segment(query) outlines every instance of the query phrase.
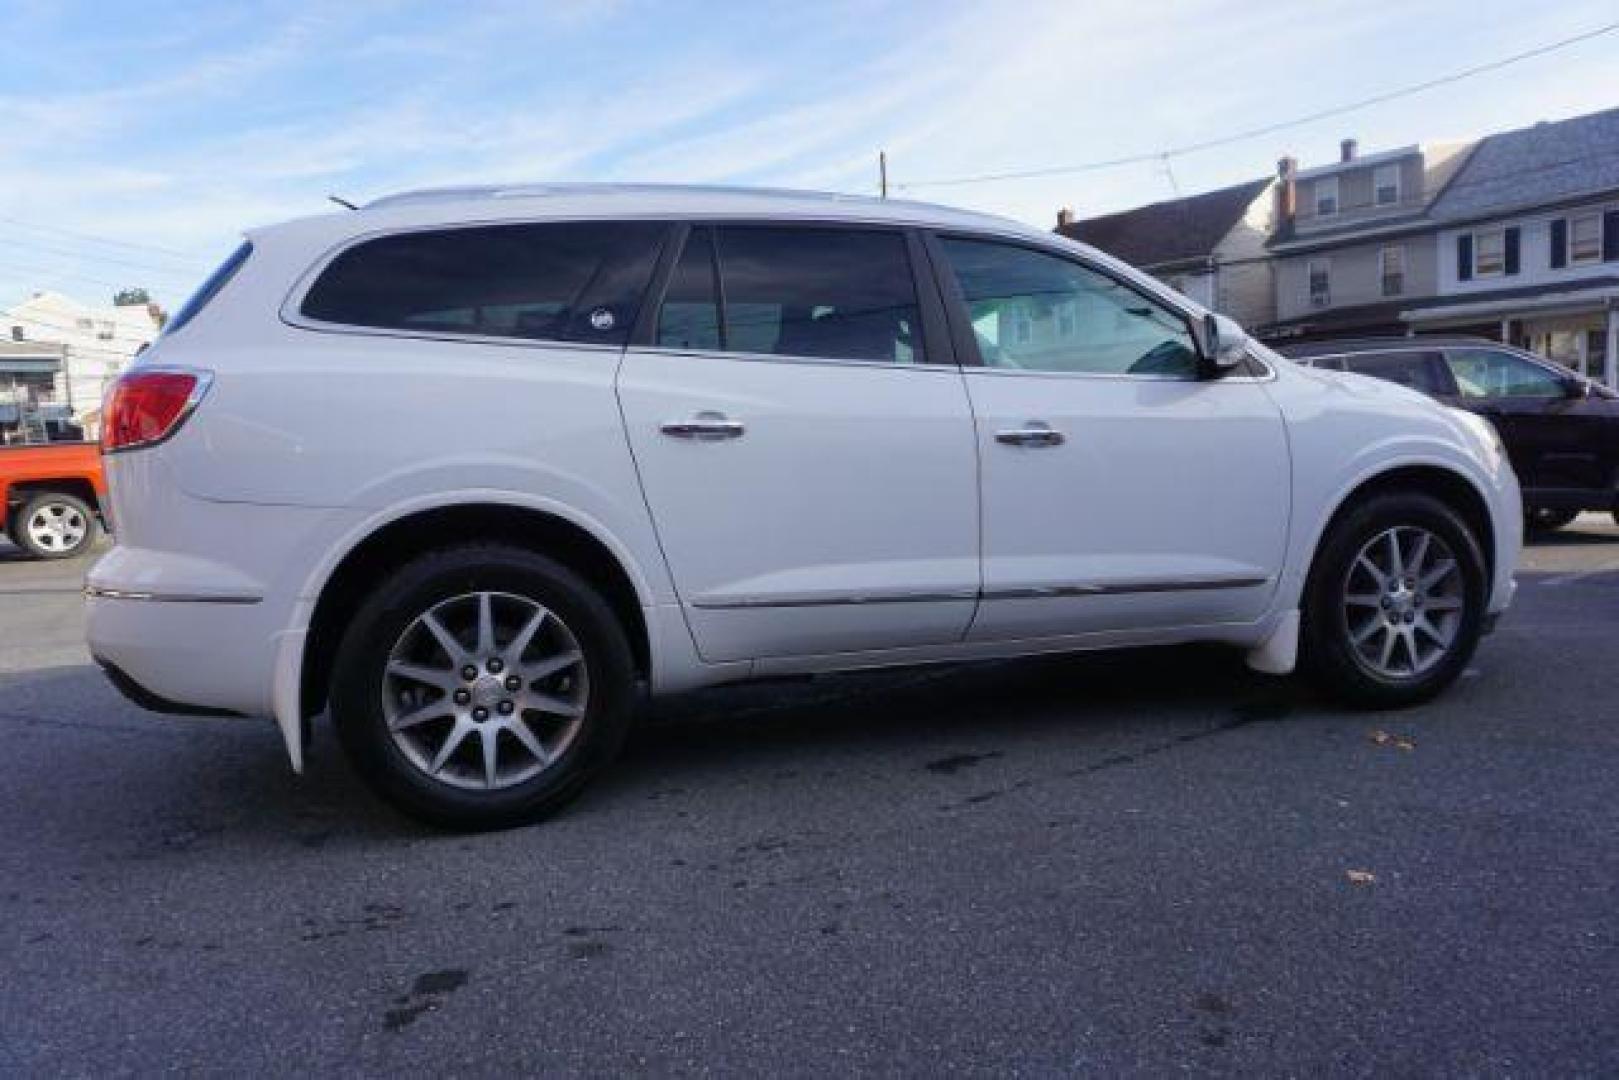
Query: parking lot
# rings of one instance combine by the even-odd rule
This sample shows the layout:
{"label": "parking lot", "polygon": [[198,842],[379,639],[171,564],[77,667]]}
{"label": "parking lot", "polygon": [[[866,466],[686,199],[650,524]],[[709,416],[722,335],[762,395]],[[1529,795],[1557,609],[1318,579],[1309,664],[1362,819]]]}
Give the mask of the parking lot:
{"label": "parking lot", "polygon": [[0,727],[7,749],[0,812],[0,1065],[4,1073],[156,1071],[621,1072],[1168,1072],[1595,1074],[1619,1071],[1619,681],[1619,527],[1590,514],[1528,550],[1517,604],[1454,691],[1419,711],[1368,716],[1328,707],[1294,684],[1248,674],[1236,654],[1201,647],[984,665],[706,692],[657,707],[614,772],[553,823],[490,836],[447,836],[411,825],[365,795],[321,727],[307,776],[292,776],[272,724],[158,717],[125,704],[88,663],[77,594],[85,564],[26,564],[0,546]]}

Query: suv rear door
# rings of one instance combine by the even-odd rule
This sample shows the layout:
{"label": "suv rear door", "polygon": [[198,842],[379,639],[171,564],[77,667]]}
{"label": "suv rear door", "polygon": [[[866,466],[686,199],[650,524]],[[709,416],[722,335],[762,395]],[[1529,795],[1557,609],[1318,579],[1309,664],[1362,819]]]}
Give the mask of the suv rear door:
{"label": "suv rear door", "polygon": [[968,396],[948,345],[938,293],[918,280],[918,242],[905,230],[844,224],[735,224],[693,226],[621,365],[617,389],[642,486],[690,628],[705,660],[720,661],[943,643],[961,639],[973,613],[979,581],[977,464]]}

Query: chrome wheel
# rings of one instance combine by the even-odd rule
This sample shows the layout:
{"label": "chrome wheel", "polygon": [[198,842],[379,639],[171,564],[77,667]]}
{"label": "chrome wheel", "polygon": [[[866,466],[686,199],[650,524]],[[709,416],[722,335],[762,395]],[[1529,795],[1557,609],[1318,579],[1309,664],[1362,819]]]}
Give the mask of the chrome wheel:
{"label": "chrome wheel", "polygon": [[40,550],[49,554],[64,554],[74,550],[84,543],[90,530],[90,519],[81,509],[69,503],[47,502],[35,506],[24,525],[28,538]]}
{"label": "chrome wheel", "polygon": [[1343,610],[1350,643],[1357,661],[1370,672],[1384,679],[1403,680],[1422,675],[1444,659],[1457,643],[1465,608],[1465,581],[1456,557],[1444,540],[1426,529],[1413,526],[1398,526],[1380,532],[1364,545],[1351,563],[1343,585]]}
{"label": "chrome wheel", "polygon": [[526,782],[555,763],[577,738],[589,701],[588,674],[578,639],[557,615],[531,599],[503,592],[478,592],[457,596],[439,603],[410,622],[389,653],[383,681],[383,715],[394,744],[414,766],[435,780],[461,788],[496,791]]}

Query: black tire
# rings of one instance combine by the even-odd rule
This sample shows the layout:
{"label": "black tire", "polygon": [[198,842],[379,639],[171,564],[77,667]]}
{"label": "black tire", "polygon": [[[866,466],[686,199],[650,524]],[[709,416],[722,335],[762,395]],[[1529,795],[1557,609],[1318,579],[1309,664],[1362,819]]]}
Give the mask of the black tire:
{"label": "black tire", "polygon": [[[1486,565],[1480,545],[1464,521],[1439,499],[1417,492],[1392,492],[1372,496],[1346,510],[1334,521],[1319,548],[1306,586],[1302,616],[1301,654],[1306,668],[1330,695],[1356,707],[1380,709],[1404,708],[1433,698],[1459,676],[1474,653],[1483,628],[1488,589]],[[1373,539],[1393,528],[1424,529],[1449,547],[1461,578],[1458,595],[1461,607],[1450,649],[1425,671],[1390,677],[1373,670],[1370,660],[1363,660],[1352,641],[1346,596],[1350,588],[1352,564]]]}
{"label": "black tire", "polygon": [[1526,531],[1531,533],[1556,531],[1572,523],[1579,515],[1580,511],[1540,507],[1527,508],[1524,517]]}
{"label": "black tire", "polygon": [[[41,491],[27,496],[8,518],[8,535],[17,546],[33,558],[50,560],[72,558],[84,554],[93,546],[99,534],[99,525],[95,510],[85,501],[76,495],[57,491]],[[42,514],[75,524],[75,539],[67,542],[42,539],[34,534],[29,524]]]}
{"label": "black tire", "polygon": [[[604,598],[572,570],[533,551],[504,545],[480,544],[450,548],[418,558],[387,577],[355,613],[344,634],[336,658],[330,696],[332,717],[339,739],[357,772],[376,793],[410,816],[431,824],[458,830],[497,829],[534,822],[560,809],[612,760],[623,743],[633,710],[636,682],[634,662],[625,631]],[[558,617],[577,643],[589,689],[576,733],[554,761],[529,779],[493,790],[470,790],[431,776],[407,755],[390,732],[385,711],[385,674],[394,646],[422,614],[455,597],[485,592],[503,594],[539,605]]]}

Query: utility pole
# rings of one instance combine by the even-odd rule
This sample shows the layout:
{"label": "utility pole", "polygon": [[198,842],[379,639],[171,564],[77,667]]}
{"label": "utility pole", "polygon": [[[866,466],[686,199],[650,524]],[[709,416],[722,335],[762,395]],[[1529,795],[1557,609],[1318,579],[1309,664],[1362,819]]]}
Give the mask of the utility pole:
{"label": "utility pole", "polygon": [[888,196],[888,180],[886,150],[879,151],[879,181],[880,197],[885,200]]}

